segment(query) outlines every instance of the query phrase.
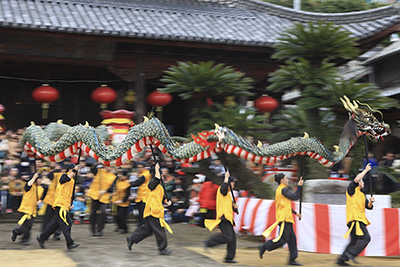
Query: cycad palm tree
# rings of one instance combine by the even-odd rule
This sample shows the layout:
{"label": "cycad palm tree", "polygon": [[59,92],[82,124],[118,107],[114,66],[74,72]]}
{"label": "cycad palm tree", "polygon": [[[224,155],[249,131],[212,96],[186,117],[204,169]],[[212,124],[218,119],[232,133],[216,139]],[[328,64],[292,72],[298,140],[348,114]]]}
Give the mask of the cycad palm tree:
{"label": "cycad palm tree", "polygon": [[198,64],[191,62],[178,62],[178,66],[172,66],[167,70],[163,72],[166,73],[160,81],[166,84],[162,91],[166,93],[179,93],[178,96],[185,100],[196,98],[202,98],[216,96],[227,96],[254,95],[248,91],[252,88],[250,84],[254,81],[249,77],[245,77],[245,73],[240,72],[231,67],[221,63],[216,65],[212,60],[208,62],[199,62]]}
{"label": "cycad palm tree", "polygon": [[313,65],[320,65],[322,61],[328,59],[331,63],[341,58],[344,59],[351,59],[355,57],[360,53],[356,46],[355,38],[350,37],[351,33],[343,28],[332,23],[326,23],[321,21],[316,24],[310,22],[306,25],[299,23],[296,24],[281,35],[274,47],[277,51],[272,57],[279,60],[297,60],[298,58],[302,58],[308,61]]}

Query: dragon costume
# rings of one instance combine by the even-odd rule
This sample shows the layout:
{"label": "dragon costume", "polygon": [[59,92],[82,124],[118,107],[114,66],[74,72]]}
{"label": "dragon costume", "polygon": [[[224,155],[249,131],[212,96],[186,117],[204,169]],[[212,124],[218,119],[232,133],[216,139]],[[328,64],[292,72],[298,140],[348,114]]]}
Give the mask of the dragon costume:
{"label": "dragon costume", "polygon": [[[330,152],[318,139],[308,137],[306,132],[303,137],[294,137],[288,140],[264,147],[251,143],[228,128],[216,126],[214,130],[201,132],[196,136],[192,136],[194,141],[186,144],[180,145],[170,137],[166,128],[157,118],[147,119],[142,123],[132,127],[122,142],[116,147],[105,146],[101,132],[88,125],[79,125],[72,127],[61,124],[56,130],[56,123],[49,124],[44,130],[39,126],[33,124],[25,130],[21,142],[26,153],[31,157],[36,156],[52,162],[59,162],[77,153],[80,148],[96,160],[107,166],[119,166],[128,161],[148,145],[155,145],[165,154],[181,162],[195,162],[206,158],[213,154],[224,151],[229,154],[234,154],[244,159],[263,164],[289,158],[298,155],[306,155],[317,160],[323,165],[328,167],[342,160],[360,135],[370,135],[374,141],[390,133],[389,124],[381,122],[373,116],[373,112],[380,112],[372,109],[367,105],[355,101],[351,102],[345,95],[341,100],[349,115],[349,119],[341,136],[334,152]],[[360,108],[359,104],[365,106],[365,109]]]}

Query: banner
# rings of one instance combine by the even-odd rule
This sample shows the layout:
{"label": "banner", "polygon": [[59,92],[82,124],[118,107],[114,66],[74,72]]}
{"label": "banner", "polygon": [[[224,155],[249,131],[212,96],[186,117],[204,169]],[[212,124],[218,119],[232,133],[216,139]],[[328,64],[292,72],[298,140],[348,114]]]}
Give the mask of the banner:
{"label": "banner", "polygon": [[[302,219],[298,220],[298,216],[294,216],[295,223],[293,227],[297,237],[297,243],[299,251],[313,252],[335,254],[341,254],[351,239],[344,239],[343,235],[347,232],[348,228],[346,224],[346,205],[332,205],[308,203],[302,203]],[[399,235],[400,223],[400,209],[384,208],[375,208],[372,210],[366,210],[366,215],[371,223],[367,228],[371,237],[371,241],[360,256],[391,256],[400,255],[400,239]],[[275,222],[275,202],[272,200],[268,200],[253,198],[237,198],[237,202],[239,206],[239,215],[235,214],[234,218],[236,225],[234,228],[237,234],[246,233],[259,236],[271,225]],[[298,202],[292,202],[292,207],[295,211],[299,211]],[[278,226],[271,234],[270,238],[276,237]]]}

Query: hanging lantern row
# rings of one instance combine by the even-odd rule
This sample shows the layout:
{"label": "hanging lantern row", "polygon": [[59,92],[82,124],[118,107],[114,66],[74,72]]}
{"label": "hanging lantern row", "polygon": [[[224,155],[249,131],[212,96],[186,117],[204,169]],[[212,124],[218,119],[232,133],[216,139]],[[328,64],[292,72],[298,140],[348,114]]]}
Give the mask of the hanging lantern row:
{"label": "hanging lantern row", "polygon": [[[49,104],[55,101],[59,98],[59,91],[53,87],[47,84],[43,84],[43,85],[37,88],[33,91],[31,95],[34,100],[42,104],[43,111],[42,116],[43,119],[48,119],[48,114]],[[101,104],[101,109],[103,110],[107,108],[107,104],[111,103],[115,101],[117,97],[117,92],[113,89],[106,85],[102,85],[93,91],[90,96],[93,101]],[[173,98],[170,94],[166,93],[162,93],[160,89],[158,89],[150,93],[146,98],[146,102],[150,105],[156,107],[156,111],[162,113],[162,107],[167,105],[171,102]]]}
{"label": "hanging lantern row", "polygon": [[53,87],[52,87],[47,84],[43,84],[43,85],[37,88],[33,91],[31,95],[34,100],[40,103],[42,103],[42,117],[43,119],[47,119],[48,115],[48,110],[50,106],[49,104],[55,101],[59,98],[59,91]]}

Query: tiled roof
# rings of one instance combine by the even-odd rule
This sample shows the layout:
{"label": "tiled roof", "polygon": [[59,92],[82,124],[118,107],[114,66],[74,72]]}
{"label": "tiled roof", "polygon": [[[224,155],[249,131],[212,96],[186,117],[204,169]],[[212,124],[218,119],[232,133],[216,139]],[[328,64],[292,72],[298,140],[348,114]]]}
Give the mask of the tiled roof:
{"label": "tiled roof", "polygon": [[381,59],[391,56],[395,54],[400,53],[400,40],[399,40],[386,47],[382,50],[363,62],[364,65],[368,65]]}
{"label": "tiled roof", "polygon": [[334,22],[341,25],[352,33],[355,38],[362,39],[369,37],[394,25],[400,23],[400,12],[398,6],[393,5],[371,10],[341,14],[324,14],[299,11],[255,0],[87,0],[0,0],[0,28],[12,28],[106,36],[113,36],[133,38],[168,40],[255,46],[271,46],[276,40],[280,33],[297,22],[317,21],[321,20]]}

